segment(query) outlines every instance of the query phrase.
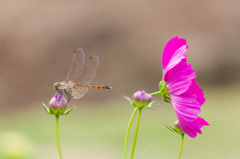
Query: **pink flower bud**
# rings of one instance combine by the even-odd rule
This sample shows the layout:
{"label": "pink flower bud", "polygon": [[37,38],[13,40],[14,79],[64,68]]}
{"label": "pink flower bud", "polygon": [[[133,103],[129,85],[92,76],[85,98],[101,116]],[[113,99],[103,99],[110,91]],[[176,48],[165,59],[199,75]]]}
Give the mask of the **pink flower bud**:
{"label": "pink flower bud", "polygon": [[147,93],[143,90],[141,91],[135,92],[133,96],[133,100],[137,102],[150,103],[152,100],[152,96]]}
{"label": "pink flower bud", "polygon": [[144,107],[148,105],[152,100],[152,96],[144,91],[143,89],[142,91],[138,91],[134,93],[133,98],[133,100],[136,105],[136,106],[140,107]]}
{"label": "pink flower bud", "polygon": [[56,93],[54,97],[53,96],[49,102],[49,106],[55,114],[58,113],[62,114],[63,113],[64,113],[67,107],[67,103],[68,105],[67,101],[61,93]]}
{"label": "pink flower bud", "polygon": [[179,123],[178,119],[174,124],[174,128],[177,129],[181,129]]}
{"label": "pink flower bud", "polygon": [[182,129],[181,129],[178,119],[174,124],[174,129],[179,133],[183,133]]}

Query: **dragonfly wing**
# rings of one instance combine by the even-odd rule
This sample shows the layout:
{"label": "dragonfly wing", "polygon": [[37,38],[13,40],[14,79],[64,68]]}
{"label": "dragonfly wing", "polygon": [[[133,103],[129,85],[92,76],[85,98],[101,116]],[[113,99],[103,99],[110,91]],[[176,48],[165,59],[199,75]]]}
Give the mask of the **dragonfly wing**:
{"label": "dragonfly wing", "polygon": [[77,88],[72,88],[71,96],[75,99],[79,99],[85,95],[87,93],[88,89],[87,87],[80,87],[82,88],[79,87]]}
{"label": "dragonfly wing", "polygon": [[87,63],[83,69],[81,74],[80,75],[77,79],[76,81],[81,84],[90,84],[94,78],[96,74],[98,66],[99,60],[98,56],[90,56],[87,62]]}
{"label": "dragonfly wing", "polygon": [[84,52],[82,48],[78,48],[74,53],[73,57],[72,64],[69,71],[67,76],[67,80],[69,80],[74,81],[77,77],[78,79],[79,74],[82,72],[84,64],[85,56]]}

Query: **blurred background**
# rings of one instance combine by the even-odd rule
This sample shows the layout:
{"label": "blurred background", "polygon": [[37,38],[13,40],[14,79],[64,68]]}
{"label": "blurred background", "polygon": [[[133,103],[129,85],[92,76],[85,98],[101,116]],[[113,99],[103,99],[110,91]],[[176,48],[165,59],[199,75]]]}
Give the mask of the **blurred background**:
{"label": "blurred background", "polygon": [[[150,93],[157,91],[159,82],[162,76],[161,57],[164,46],[172,38],[176,36],[187,39],[189,47],[187,53],[188,61],[197,72],[197,80],[205,94],[206,101],[202,108],[202,115],[212,126],[203,128],[203,134],[194,139],[186,137],[182,158],[211,159],[240,158],[239,146],[240,136],[239,115],[240,107],[240,12],[239,8],[240,2],[236,0],[212,0],[194,1],[188,0],[176,1],[152,0],[130,1],[125,0],[119,1],[102,0],[98,1],[89,0],[73,1],[32,1],[28,0],[18,1],[3,1],[0,4],[0,98],[1,102],[0,123],[0,154],[2,159],[34,159],[59,158],[55,138],[55,121],[54,116],[47,115],[41,106],[43,102],[47,104],[55,92],[52,86],[55,82],[65,80],[72,60],[73,51],[77,48],[83,48],[87,56],[98,55],[100,60],[97,74],[92,84],[102,84],[112,86],[113,90],[90,90],[81,100],[72,100],[70,106],[78,106],[77,110],[66,116],[60,118],[60,135],[64,158],[99,159],[115,159],[122,158],[124,137],[127,124],[133,109],[123,97],[123,95],[131,97],[134,92],[140,90],[145,90]],[[154,159],[177,158],[180,142],[180,136],[172,133],[163,126],[167,124],[172,124],[177,121],[171,105],[163,103],[160,97],[153,98],[161,105],[156,109],[143,111],[135,158],[153,141],[158,140],[145,154],[143,158]],[[21,145],[18,152],[17,142]]]}

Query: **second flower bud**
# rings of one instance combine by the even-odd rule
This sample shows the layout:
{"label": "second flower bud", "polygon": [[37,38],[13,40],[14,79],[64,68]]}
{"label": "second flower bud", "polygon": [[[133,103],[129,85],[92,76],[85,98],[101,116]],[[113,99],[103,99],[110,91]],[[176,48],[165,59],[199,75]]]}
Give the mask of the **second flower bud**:
{"label": "second flower bud", "polygon": [[149,106],[148,105],[152,102],[152,96],[144,91],[143,89],[142,91],[138,91],[134,93],[133,98],[133,102],[134,106],[141,108],[145,108]]}

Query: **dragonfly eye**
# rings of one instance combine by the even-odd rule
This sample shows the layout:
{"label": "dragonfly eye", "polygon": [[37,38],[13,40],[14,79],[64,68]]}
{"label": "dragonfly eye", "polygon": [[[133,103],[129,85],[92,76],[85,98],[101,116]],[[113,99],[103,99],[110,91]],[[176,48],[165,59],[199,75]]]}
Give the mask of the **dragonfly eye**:
{"label": "dragonfly eye", "polygon": [[54,83],[53,87],[55,90],[59,90],[60,84],[61,83],[57,82],[55,83]]}

